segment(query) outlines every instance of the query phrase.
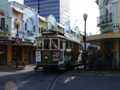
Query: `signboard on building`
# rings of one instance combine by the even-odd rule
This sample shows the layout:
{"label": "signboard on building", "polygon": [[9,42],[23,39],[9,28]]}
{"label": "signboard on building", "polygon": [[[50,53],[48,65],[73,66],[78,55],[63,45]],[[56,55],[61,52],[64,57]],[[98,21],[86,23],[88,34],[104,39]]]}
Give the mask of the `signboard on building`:
{"label": "signboard on building", "polygon": [[40,50],[36,50],[36,62],[41,62],[41,54]]}

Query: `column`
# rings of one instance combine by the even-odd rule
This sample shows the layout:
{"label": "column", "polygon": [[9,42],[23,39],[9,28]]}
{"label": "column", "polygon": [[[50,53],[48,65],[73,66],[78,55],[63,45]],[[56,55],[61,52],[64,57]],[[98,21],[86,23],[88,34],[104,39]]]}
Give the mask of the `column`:
{"label": "column", "polygon": [[12,64],[12,46],[8,46],[7,49],[7,64],[10,65]]}
{"label": "column", "polygon": [[24,56],[25,58],[24,51],[24,47],[22,45],[22,64],[25,64]]}

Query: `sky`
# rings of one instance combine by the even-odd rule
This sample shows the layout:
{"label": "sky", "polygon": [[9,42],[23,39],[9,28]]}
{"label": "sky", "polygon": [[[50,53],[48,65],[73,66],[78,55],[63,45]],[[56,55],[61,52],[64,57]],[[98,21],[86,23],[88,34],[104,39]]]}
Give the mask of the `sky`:
{"label": "sky", "polygon": [[70,8],[71,12],[70,10],[71,14],[71,18],[72,22],[71,20],[72,26],[78,25],[76,26],[79,26],[80,31],[83,32],[84,30],[84,23],[83,14],[86,13],[88,14],[87,22],[86,26],[87,24],[86,28],[87,34],[98,34],[99,32],[99,28],[97,26],[97,18],[99,15],[99,10],[97,4],[96,5],[95,0],[71,0]]}
{"label": "sky", "polygon": [[[100,33],[99,32],[99,28],[97,26],[97,18],[99,15],[99,10],[97,4],[94,2],[97,0],[70,0],[70,19],[72,28],[75,28],[73,27],[78,26],[80,31],[83,32],[84,30],[84,23],[83,14],[86,13],[88,14],[87,22],[87,26],[86,28],[87,34],[93,34],[91,35],[96,34]],[[11,1],[17,1],[21,3],[23,3],[23,0],[8,0]]]}

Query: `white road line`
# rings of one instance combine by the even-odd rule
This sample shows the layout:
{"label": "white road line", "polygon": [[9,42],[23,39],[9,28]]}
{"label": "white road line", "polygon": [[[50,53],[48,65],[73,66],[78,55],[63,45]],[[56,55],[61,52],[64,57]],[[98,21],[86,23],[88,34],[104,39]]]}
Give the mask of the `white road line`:
{"label": "white road line", "polygon": [[77,77],[74,76],[70,76],[72,77],[66,77],[68,78],[64,80],[64,84],[66,84],[71,81],[75,79]]}

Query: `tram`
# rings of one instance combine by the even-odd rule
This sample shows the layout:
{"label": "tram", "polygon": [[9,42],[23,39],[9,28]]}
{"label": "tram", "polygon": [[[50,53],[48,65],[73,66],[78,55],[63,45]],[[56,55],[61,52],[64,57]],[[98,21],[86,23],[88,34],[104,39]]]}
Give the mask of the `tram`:
{"label": "tram", "polygon": [[40,62],[37,62],[37,64],[35,68],[36,71],[39,67],[43,67],[43,69],[57,68],[60,69],[68,69],[73,67],[79,64],[78,55],[79,57],[81,45],[80,42],[80,40],[75,38],[74,37],[73,35],[68,33],[69,34],[64,34],[57,32],[42,32],[42,36],[38,38],[41,42],[41,43],[40,47],[36,50],[40,51],[41,56],[40,60],[41,58]]}

